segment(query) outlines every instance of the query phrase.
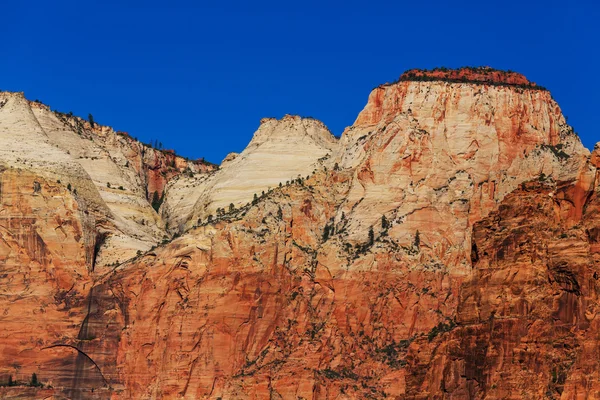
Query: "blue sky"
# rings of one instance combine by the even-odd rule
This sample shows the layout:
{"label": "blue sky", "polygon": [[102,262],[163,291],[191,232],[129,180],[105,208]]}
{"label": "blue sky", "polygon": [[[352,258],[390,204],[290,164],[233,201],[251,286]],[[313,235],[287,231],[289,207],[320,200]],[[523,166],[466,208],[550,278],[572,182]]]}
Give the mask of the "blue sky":
{"label": "blue sky", "polygon": [[327,1],[89,1],[9,1],[2,4],[0,90],[25,91],[27,98],[41,100],[56,109],[85,116],[92,112],[96,121],[130,133],[144,141],[157,139],[184,156],[219,162],[229,151],[243,151],[263,117],[280,117],[287,113],[320,118],[337,136],[352,123],[365,104],[370,90],[380,83],[396,79],[405,69],[441,66],[486,65],[520,72],[550,90],[588,149],[600,140],[599,116],[600,7],[592,1],[431,1],[427,2]]}

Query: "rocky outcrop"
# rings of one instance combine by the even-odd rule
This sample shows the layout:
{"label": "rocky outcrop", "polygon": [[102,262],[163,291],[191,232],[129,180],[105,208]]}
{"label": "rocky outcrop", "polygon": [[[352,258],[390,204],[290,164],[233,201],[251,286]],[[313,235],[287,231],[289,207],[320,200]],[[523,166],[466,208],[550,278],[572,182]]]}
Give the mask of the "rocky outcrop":
{"label": "rocky outcrop", "polygon": [[221,168],[206,179],[199,180],[195,177],[187,178],[183,176],[167,189],[167,197],[163,211],[170,228],[178,232],[182,232],[205,220],[210,215],[214,216],[218,212],[229,212],[232,206],[237,208],[253,201],[254,197],[297,178],[307,176],[321,166],[323,161],[329,156],[336,145],[336,139],[321,122],[311,118],[303,118],[296,116],[286,115],[280,120],[269,118],[262,119],[261,124],[247,148],[239,155],[226,157]]}
{"label": "rocky outcrop", "polygon": [[366,240],[369,228],[376,225],[383,215],[389,222],[389,234],[402,246],[410,246],[419,230],[421,241],[427,249],[431,263],[445,265],[457,272],[470,270],[470,226],[496,207],[506,194],[511,192],[522,182],[545,176],[553,176],[559,180],[573,179],[586,170],[588,152],[565,121],[558,106],[547,91],[522,89],[518,87],[465,83],[402,81],[392,85],[378,87],[372,91],[367,104],[352,127],[345,130],[339,151],[335,158],[341,168],[353,168],[355,177],[353,187],[335,219],[336,223],[345,215],[348,239],[353,243]]}
{"label": "rocky outcrop", "polygon": [[[34,372],[41,382],[63,388],[65,393],[77,391],[83,384],[103,391],[104,383],[97,366],[81,355],[80,327],[88,311],[92,284],[92,272],[95,254],[96,236],[94,220],[83,202],[63,185],[23,170],[5,169],[0,172],[0,288],[0,323],[2,327],[0,334],[0,379],[3,384],[11,377],[14,382],[29,383]],[[30,393],[32,398],[39,396],[32,389],[0,388],[0,398],[11,398],[11,392],[15,393],[15,398],[23,398],[24,393]],[[110,359],[109,355],[101,360]]]}
{"label": "rocky outcrop", "polygon": [[0,152],[0,163],[17,168],[24,168],[62,185],[72,191],[95,217],[99,236],[104,237],[104,244],[100,247],[96,259],[97,265],[102,266],[118,263],[130,258],[140,251],[144,251],[168,237],[164,223],[153,209],[152,202],[159,203],[164,195],[164,187],[169,180],[183,172],[190,175],[207,173],[215,168],[207,163],[190,162],[169,152],[157,150],[142,144],[123,133],[118,133],[107,127],[90,123],[72,115],[51,111],[49,107],[38,102],[27,101],[22,93],[1,92],[0,97]]}
{"label": "rocky outcrop", "polygon": [[422,399],[443,392],[453,398],[503,398],[510,397],[555,398],[598,398],[600,394],[597,336],[599,332],[598,317],[598,302],[600,267],[596,234],[599,222],[598,186],[585,187],[585,202],[578,202],[579,183],[545,181],[527,183],[506,197],[497,211],[474,225],[473,273],[461,288],[455,327],[449,332],[443,333],[428,342],[424,341],[409,351],[409,373],[417,378],[409,392]]}
{"label": "rocky outcrop", "polygon": [[227,163],[234,160],[240,154],[233,152],[231,152],[224,158],[221,164],[221,166],[222,166]]}
{"label": "rocky outcrop", "polygon": [[[510,80],[497,85],[472,76],[469,82],[414,79],[376,88],[356,121],[337,142],[318,121],[287,116],[281,120],[265,119],[245,152],[228,158],[217,172],[179,174],[168,183],[161,213],[178,237],[110,270],[89,271],[90,235],[67,236],[63,242],[79,246],[70,265],[81,265],[78,291],[66,316],[57,309],[30,329],[13,311],[56,295],[56,284],[41,274],[31,276],[29,285],[45,291],[38,298],[25,290],[25,284],[15,280],[15,296],[0,297],[0,306],[9,311],[0,320],[20,335],[3,338],[13,349],[0,366],[0,378],[10,375],[23,382],[34,371],[49,388],[0,388],[2,395],[29,396],[31,392],[83,398],[208,398],[343,399],[366,398],[598,398],[597,304],[600,258],[599,150],[588,153],[566,122],[547,91],[527,87],[514,76],[507,77],[486,70],[485,75]],[[92,226],[84,213],[68,211],[84,207],[78,197],[63,189],[51,199],[70,198],[65,214],[78,215],[70,225]],[[37,204],[36,187],[47,193],[49,182],[31,175],[39,183],[22,204]],[[28,254],[29,240],[13,239],[13,249],[0,254]],[[47,217],[37,243],[56,243]],[[11,255],[11,275],[19,274],[20,260]],[[26,232],[23,221],[0,233]],[[40,271],[52,270],[57,258],[39,266]],[[53,320],[59,320],[61,336],[53,335]],[[44,216],[48,213],[36,205],[30,214]],[[6,205],[14,220],[20,220],[20,213]],[[37,361],[33,353],[52,350]]]}
{"label": "rocky outcrop", "polygon": [[[570,300],[570,290],[581,291],[582,282],[592,282],[596,267],[589,243],[595,229],[597,181],[556,183],[551,179],[526,183],[503,200],[497,211],[475,225],[471,253],[472,273],[461,278],[442,266],[425,265],[426,248],[419,240],[407,247],[398,247],[387,233],[349,250],[335,227],[330,236],[312,227],[321,225],[325,228],[350,191],[352,174],[342,171],[327,171],[264,196],[257,204],[197,229],[121,269],[101,285],[119,298],[106,313],[121,313],[116,304],[125,304],[123,333],[119,365],[125,365],[123,397],[246,398],[282,397],[346,398],[429,398],[446,393],[455,398],[503,397],[509,394],[544,393],[548,390],[564,391],[570,365],[576,360],[596,360],[593,352],[555,351],[555,346],[571,348],[577,334],[565,339],[585,308],[588,321],[594,318],[595,288],[582,289],[590,299]],[[596,363],[585,362],[570,391],[594,395]],[[540,341],[524,335],[527,330],[543,340],[553,358],[537,367],[545,379],[532,380],[521,368],[543,356]],[[528,226],[531,217],[542,223],[553,217],[555,226]],[[588,330],[582,335],[594,338],[595,326],[578,327]],[[570,324],[557,332],[557,317]],[[582,189],[586,200],[575,207]],[[552,330],[553,339],[545,339],[550,334],[539,326]],[[594,222],[578,226],[582,218]],[[494,263],[504,263],[505,272]]]}

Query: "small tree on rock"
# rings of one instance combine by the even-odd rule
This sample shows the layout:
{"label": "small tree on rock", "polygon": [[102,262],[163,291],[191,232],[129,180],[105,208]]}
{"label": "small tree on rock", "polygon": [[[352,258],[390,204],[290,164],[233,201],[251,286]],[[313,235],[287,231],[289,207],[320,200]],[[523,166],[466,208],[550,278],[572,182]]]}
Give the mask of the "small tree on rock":
{"label": "small tree on rock", "polygon": [[382,215],[381,224],[381,226],[383,230],[387,230],[389,227],[389,222],[385,216],[386,215]]}
{"label": "small tree on rock", "polygon": [[326,224],[324,228],[322,239],[323,242],[326,242],[329,238],[332,228],[329,224]]}
{"label": "small tree on rock", "polygon": [[37,377],[36,373],[33,373],[31,379],[30,386],[34,386],[33,387],[39,386],[38,378]]}

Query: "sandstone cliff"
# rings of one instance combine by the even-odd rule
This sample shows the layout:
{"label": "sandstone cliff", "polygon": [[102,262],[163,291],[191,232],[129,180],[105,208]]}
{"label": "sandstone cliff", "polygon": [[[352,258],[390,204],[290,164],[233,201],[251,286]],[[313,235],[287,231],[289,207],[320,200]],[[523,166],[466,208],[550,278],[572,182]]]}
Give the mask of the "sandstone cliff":
{"label": "sandstone cliff", "polygon": [[193,175],[205,173],[214,169],[212,165],[188,161],[169,152],[157,150],[142,144],[123,133],[117,133],[110,128],[96,124],[92,126],[86,121],[72,115],[52,111],[42,103],[26,101],[22,93],[1,92],[0,100],[0,163],[14,168],[26,169],[70,189],[96,220],[98,238],[102,242],[95,260],[99,266],[121,262],[134,256],[137,251],[146,251],[152,246],[168,237],[162,220],[152,208],[154,193],[160,198],[168,181],[183,172]]}
{"label": "sandstone cliff", "polygon": [[528,90],[509,85],[488,85],[439,81],[420,81],[402,80],[396,84],[380,86],[372,91],[368,103],[355,122],[344,134],[337,158],[341,167],[354,170],[354,182],[352,188],[336,218],[338,223],[342,212],[346,217],[345,225],[350,241],[365,240],[369,226],[376,225],[383,214],[389,222],[389,233],[402,246],[410,246],[418,230],[422,244],[427,248],[432,264],[440,263],[451,267],[452,272],[469,271],[470,231],[473,222],[480,219],[497,206],[506,194],[514,190],[521,182],[534,179],[543,174],[561,180],[572,179],[585,171],[588,153],[566,123],[557,104],[553,101],[549,92],[542,90]]}
{"label": "sandstone cliff", "polygon": [[[86,212],[87,207],[111,207],[100,194],[85,197],[74,194],[22,155],[12,159],[1,177],[0,275],[6,290],[0,293],[1,324],[7,326],[0,342],[0,383],[9,376],[22,382],[36,372],[46,387],[0,387],[2,397],[64,396],[71,398],[353,399],[358,398],[600,398],[597,306],[600,270],[600,147],[591,153],[582,146],[548,92],[521,76],[487,69],[408,74],[395,83],[374,89],[363,111],[337,142],[318,121],[289,116],[263,122],[246,151],[226,158],[221,169],[205,174],[181,174],[168,183],[162,213],[170,229],[183,235],[110,270],[91,271],[89,260],[98,252],[93,234],[99,212]],[[83,169],[57,148],[43,146],[57,174]],[[98,183],[82,174],[81,185],[101,193]],[[9,126],[16,130],[26,116],[17,116]]]}
{"label": "sandstone cliff", "polygon": [[215,216],[217,209],[229,212],[231,205],[235,208],[245,205],[264,192],[290,181],[313,173],[331,153],[336,145],[336,139],[321,122],[311,118],[303,118],[296,116],[286,115],[280,121],[270,117],[263,119],[251,142],[240,155],[231,154],[224,160],[220,169],[206,179],[182,176],[167,188],[167,197],[163,212],[171,228],[181,232],[203,221],[210,215]]}

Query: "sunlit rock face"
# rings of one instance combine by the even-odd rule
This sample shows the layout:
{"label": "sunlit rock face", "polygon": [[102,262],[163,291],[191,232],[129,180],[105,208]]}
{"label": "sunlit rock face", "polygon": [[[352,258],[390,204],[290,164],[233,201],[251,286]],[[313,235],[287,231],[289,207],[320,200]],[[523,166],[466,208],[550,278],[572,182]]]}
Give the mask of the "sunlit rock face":
{"label": "sunlit rock face", "polygon": [[[0,379],[28,380],[34,371],[48,388],[2,387],[0,395],[8,398],[39,397],[110,399],[201,398],[223,399],[488,398],[600,398],[597,309],[600,273],[599,149],[590,154],[572,132],[548,92],[517,74],[485,69],[449,71],[409,71],[396,83],[375,88],[355,123],[337,141],[319,121],[295,117],[264,120],[246,151],[228,156],[219,170],[188,172],[170,178],[158,220],[168,241],[110,269],[95,267],[97,255],[113,250],[98,236],[99,212],[92,210],[92,197],[79,196],[16,158],[2,174],[0,236],[0,276],[8,294],[0,298],[1,321],[7,327],[0,342]],[[89,190],[95,189],[102,205],[101,187],[92,177]]]}
{"label": "sunlit rock face", "polygon": [[139,251],[146,251],[166,237],[164,223],[153,209],[151,204],[155,193],[158,198],[162,197],[167,182],[183,172],[190,176],[201,175],[216,168],[212,165],[202,162],[192,162],[177,156],[171,151],[158,150],[141,143],[122,132],[115,132],[112,128],[90,123],[72,115],[51,111],[49,107],[43,104],[26,100],[22,93],[0,92],[0,164],[29,170],[69,188],[96,218],[99,232],[105,243],[100,249],[95,262],[99,266],[112,265],[129,259]]}
{"label": "sunlit rock face", "polygon": [[[91,271],[93,265],[95,236],[93,218],[89,216],[84,205],[63,186],[24,170],[0,169],[0,318],[2,326],[0,334],[0,360],[2,380],[5,384],[10,376],[17,381],[29,381],[32,373],[46,374],[56,386],[72,389],[76,364],[80,362],[82,382],[93,387],[103,387],[102,381],[93,376],[94,371],[78,359],[77,344],[78,331],[87,308],[87,298],[93,285]],[[33,393],[32,398],[39,396]]]}
{"label": "sunlit rock face", "polygon": [[[522,182],[544,175],[561,180],[573,179],[587,170],[586,160],[589,154],[569,127],[549,92],[539,89],[527,89],[498,81],[502,78],[492,74],[496,85],[486,84],[407,80],[406,73],[398,83],[380,86],[372,91],[367,104],[352,127],[348,128],[343,136],[337,159],[340,167],[354,169],[355,183],[341,210],[349,220],[349,239],[364,240],[370,227],[384,215],[390,222],[389,234],[403,246],[410,245],[419,230],[421,240],[431,254],[432,262],[453,266],[455,271],[469,272],[470,234],[472,224],[488,214],[502,199]],[[517,79],[513,72],[506,80],[526,83],[525,77]]]}
{"label": "sunlit rock face", "polygon": [[264,192],[278,187],[292,180],[311,174],[323,164],[337,144],[336,140],[323,123],[312,118],[303,118],[296,116],[286,115],[282,119],[264,118],[250,143],[244,151],[239,154],[231,153],[224,159],[220,169],[205,179],[180,177],[167,190],[167,199],[163,212],[171,228],[181,232],[205,220],[209,215],[216,216],[218,209],[229,211],[231,207],[238,208],[253,201],[255,195],[260,196]]}
{"label": "sunlit rock face", "polygon": [[582,182],[539,181],[526,183],[506,197],[498,209],[476,224],[473,231],[473,272],[462,286],[455,317],[456,327],[409,351],[408,360],[410,375],[419,376],[410,392],[418,398],[446,392],[457,398],[597,398],[600,394],[600,377],[598,373],[598,300],[600,256],[598,244],[599,213],[598,188]]}

